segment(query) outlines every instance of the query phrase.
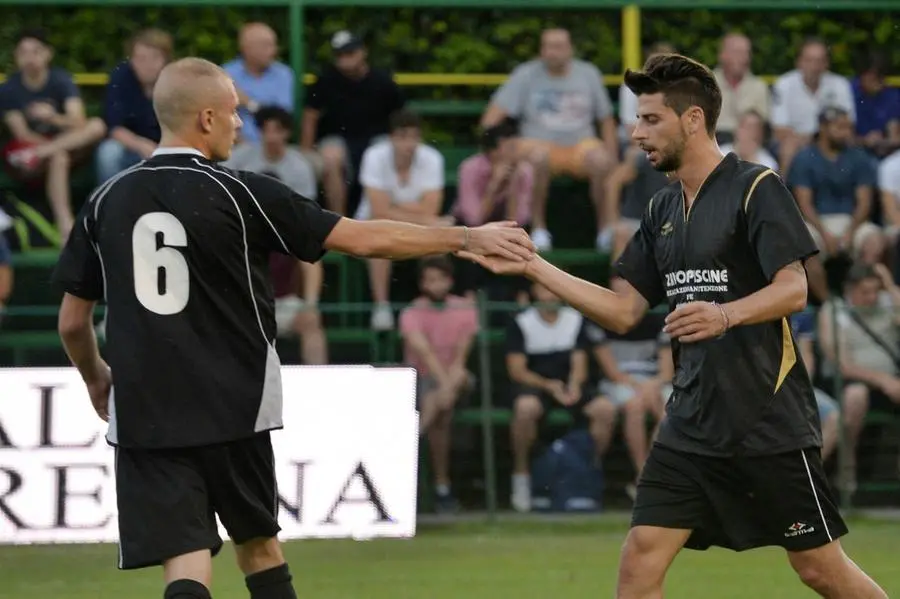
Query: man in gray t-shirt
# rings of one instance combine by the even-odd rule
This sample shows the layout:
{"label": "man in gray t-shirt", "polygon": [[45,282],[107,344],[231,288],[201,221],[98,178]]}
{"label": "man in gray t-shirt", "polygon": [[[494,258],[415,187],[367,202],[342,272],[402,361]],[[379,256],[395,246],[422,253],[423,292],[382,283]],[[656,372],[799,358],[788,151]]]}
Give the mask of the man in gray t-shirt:
{"label": "man in gray t-shirt", "polygon": [[521,138],[517,144],[518,159],[531,162],[534,172],[532,237],[539,249],[551,249],[553,240],[546,228],[545,210],[550,178],[559,174],[589,180],[599,231],[603,230],[605,212],[603,198],[605,177],[618,158],[618,143],[611,102],[600,72],[593,64],[573,58],[573,48],[568,31],[561,29],[548,29],[542,33],[540,58],[521,65],[515,69],[508,80],[494,95],[481,123],[483,127],[492,127],[507,118],[519,119]]}
{"label": "man in gray t-shirt", "polygon": [[[314,264],[299,261],[292,257],[274,254],[270,259],[271,275],[275,295],[275,316],[279,336],[299,336],[301,340],[301,359],[304,364],[327,364],[327,346],[320,315],[316,307],[322,289],[324,272],[321,261]],[[260,143],[248,143],[235,147],[230,158],[222,165],[230,168],[269,175],[280,180],[299,194],[311,199],[317,199],[317,189],[314,169],[300,151],[287,145],[294,120],[290,113],[280,107],[268,106],[258,110],[254,117],[261,136]]]}

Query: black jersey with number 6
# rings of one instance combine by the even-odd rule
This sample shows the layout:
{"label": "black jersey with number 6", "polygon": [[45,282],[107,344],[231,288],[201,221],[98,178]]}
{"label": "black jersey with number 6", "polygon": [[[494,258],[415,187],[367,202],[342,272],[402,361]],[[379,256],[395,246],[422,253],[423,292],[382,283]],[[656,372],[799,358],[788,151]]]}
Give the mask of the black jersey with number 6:
{"label": "black jersey with number 6", "polygon": [[[681,183],[673,183],[656,193],[646,211],[640,227],[617,264],[617,270],[653,307],[666,300],[670,310],[691,301],[731,302],[753,294],[770,284],[777,272],[792,263],[806,260],[817,250],[792,195],[773,171],[728,154],[702,185],[689,210],[686,211]],[[813,389],[794,342],[787,319],[734,327],[721,338],[695,343],[672,342],[675,365],[674,390],[657,442],[677,450],[717,456],[775,454],[822,444]]]}
{"label": "black jersey with number 6", "polygon": [[113,375],[108,442],[124,447],[151,448],[189,447],[237,440],[282,427],[280,362],[274,348],[275,329],[273,292],[268,276],[268,259],[272,252],[286,253],[308,262],[316,261],[324,254],[323,243],[340,218],[270,177],[222,168],[191,149],[158,150],[150,159],[126,170],[100,186],[83,207],[53,277],[65,292],[87,300],[107,300],[106,356]]}

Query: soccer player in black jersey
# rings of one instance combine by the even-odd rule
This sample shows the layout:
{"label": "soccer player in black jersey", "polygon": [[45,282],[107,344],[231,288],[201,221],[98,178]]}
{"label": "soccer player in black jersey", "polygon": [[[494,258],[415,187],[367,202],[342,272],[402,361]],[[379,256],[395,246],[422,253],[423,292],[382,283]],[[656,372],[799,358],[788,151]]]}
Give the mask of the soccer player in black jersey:
{"label": "soccer player in black jersey", "polygon": [[[187,58],[165,67],[155,87],[153,101],[164,135],[154,156],[105,182],[88,198],[53,276],[65,292],[59,315],[59,329],[66,351],[82,375],[97,413],[109,422],[108,441],[115,446],[120,545],[119,568],[128,569],[163,564],[167,599],[208,599],[212,558],[223,546],[216,527],[217,514],[234,542],[238,561],[252,599],[294,599],[296,595],[276,536],[278,500],[269,431],[282,427],[280,365],[274,347],[276,328],[268,265],[272,251],[315,262],[328,248],[360,256],[396,259],[464,250],[522,260],[531,257],[534,248],[526,233],[509,223],[469,230],[463,227],[428,228],[388,221],[357,222],[326,211],[273,178],[218,166],[230,153],[240,121],[234,84],[221,68],[203,59]],[[99,355],[91,320],[95,303],[105,298],[107,306],[107,364]]]}
{"label": "soccer player in black jersey", "polygon": [[525,263],[465,255],[497,273],[523,274],[545,286],[605,328],[624,332],[637,324],[649,308],[665,302],[670,310],[664,330],[671,336],[676,369],[666,417],[640,478],[630,531],[621,555],[617,599],[660,599],[665,575],[680,549],[719,546],[737,550],[773,545],[783,547],[801,580],[823,597],[835,599],[882,599],[888,596],[844,554],[838,539],[848,531],[827,484],[820,455],[821,436],[813,390],[785,317],[806,307],[807,283],[804,262],[817,251],[792,196],[775,172],[720,152],[714,136],[722,95],[710,70],[683,56],[668,54],[649,58],[642,72],[627,72],[625,82],[638,97],[638,121],[633,136],[656,169],[672,173],[676,181],[654,194],[638,230],[615,267],[627,284],[617,293],[576,278],[537,258]]}

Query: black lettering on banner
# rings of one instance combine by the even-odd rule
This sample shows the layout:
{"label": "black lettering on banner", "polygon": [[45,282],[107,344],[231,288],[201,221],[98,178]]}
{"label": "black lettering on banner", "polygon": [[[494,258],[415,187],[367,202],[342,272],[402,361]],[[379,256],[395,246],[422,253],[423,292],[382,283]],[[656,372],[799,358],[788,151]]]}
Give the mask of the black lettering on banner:
{"label": "black lettering on banner", "polygon": [[296,504],[292,505],[287,499],[278,494],[278,505],[282,508],[298,523],[302,523],[303,519],[303,506],[304,488],[305,472],[307,467],[313,463],[312,461],[291,462],[296,470],[295,480],[296,484]]}
{"label": "black lettering on banner", "polygon": [[[377,513],[376,522],[391,522],[394,520],[389,515],[384,505],[370,476],[365,468],[363,463],[360,461],[346,481],[339,495],[333,504],[322,524],[335,524],[334,516],[339,506],[344,503],[370,503],[375,509]],[[366,491],[366,497],[348,497],[347,493],[355,478],[357,477],[361,480]]]}
{"label": "black lettering on banner", "polygon": [[[56,474],[56,512],[54,522],[54,526],[58,528],[72,528],[67,521],[67,507],[70,499],[78,497],[93,499],[99,506],[101,499],[102,485],[96,486],[92,491],[75,493],[68,490],[69,472],[81,469],[85,470],[89,469],[99,471],[104,477],[108,476],[108,467],[104,464],[72,464],[52,467]],[[94,524],[84,525],[79,525],[78,528],[102,528],[108,524],[113,515],[108,514],[105,519]]]}
{"label": "black lettering on banner", "polygon": [[6,503],[6,498],[13,496],[23,485],[23,479],[20,473],[9,468],[0,467],[0,472],[5,473],[9,482],[7,489],[0,495],[0,513],[18,530],[29,530],[33,528],[25,523],[22,519],[18,517]]}
{"label": "black lettering on banner", "polygon": [[53,419],[54,391],[59,387],[49,386],[40,386],[36,388],[40,391],[41,397],[41,403],[40,440],[39,447],[72,448],[84,448],[92,446],[97,439],[98,433],[94,434],[91,439],[81,444],[64,444],[54,443],[52,432]]}

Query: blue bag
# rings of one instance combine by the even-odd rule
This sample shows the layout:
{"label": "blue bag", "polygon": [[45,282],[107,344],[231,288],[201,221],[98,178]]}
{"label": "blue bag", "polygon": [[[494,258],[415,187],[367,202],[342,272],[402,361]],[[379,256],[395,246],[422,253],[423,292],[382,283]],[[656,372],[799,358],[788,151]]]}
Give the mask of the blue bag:
{"label": "blue bag", "polygon": [[603,470],[595,458],[596,453],[593,440],[587,430],[575,430],[557,440],[532,464],[532,510],[540,512],[594,512],[601,511],[604,482]]}

